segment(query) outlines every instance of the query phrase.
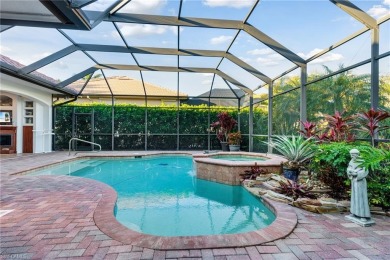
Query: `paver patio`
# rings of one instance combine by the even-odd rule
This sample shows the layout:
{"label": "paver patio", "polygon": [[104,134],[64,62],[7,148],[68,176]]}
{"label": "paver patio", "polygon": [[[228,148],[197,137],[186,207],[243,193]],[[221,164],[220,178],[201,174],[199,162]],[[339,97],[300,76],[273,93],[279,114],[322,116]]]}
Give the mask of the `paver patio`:
{"label": "paver patio", "polygon": [[[68,157],[67,153],[57,152],[49,154],[24,156],[20,155],[1,156],[1,197],[0,204],[1,210],[13,210],[0,217],[0,255],[2,259],[160,259],[390,259],[390,218],[383,216],[374,216],[375,226],[363,228],[345,220],[343,214],[328,214],[320,215],[293,208],[298,217],[298,225],[288,237],[257,246],[234,248],[202,249],[190,250],[156,250],[123,244],[111,238],[98,229],[93,219],[95,210],[104,193],[101,185],[94,185],[92,181],[83,178],[64,176],[44,176],[10,175],[14,173],[71,158],[76,156]],[[124,155],[125,153],[116,152],[105,154],[114,155]]]}

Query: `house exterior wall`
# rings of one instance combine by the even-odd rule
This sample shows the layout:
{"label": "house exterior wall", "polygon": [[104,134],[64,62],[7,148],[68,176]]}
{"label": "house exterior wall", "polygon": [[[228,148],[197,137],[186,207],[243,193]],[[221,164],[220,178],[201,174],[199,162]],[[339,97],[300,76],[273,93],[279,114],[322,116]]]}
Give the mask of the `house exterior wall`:
{"label": "house exterior wall", "polygon": [[[17,142],[16,153],[22,153],[23,149],[23,125],[33,125],[33,153],[51,152],[52,135],[50,134],[52,131],[52,93],[48,90],[42,88],[32,83],[21,80],[2,73],[0,75],[0,94],[10,96],[13,100],[12,112],[13,118],[12,125],[17,127]],[[33,101],[33,124],[26,124],[25,113],[25,101]],[[1,107],[0,109],[7,109]]]}

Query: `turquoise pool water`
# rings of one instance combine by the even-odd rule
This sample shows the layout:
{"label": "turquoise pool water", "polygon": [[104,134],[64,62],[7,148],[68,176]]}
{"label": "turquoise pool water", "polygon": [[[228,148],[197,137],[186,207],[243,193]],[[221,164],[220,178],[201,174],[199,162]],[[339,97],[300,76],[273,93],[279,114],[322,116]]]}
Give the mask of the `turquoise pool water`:
{"label": "turquoise pool water", "polygon": [[250,156],[238,155],[217,155],[213,156],[210,156],[210,158],[223,160],[234,161],[265,161],[266,159],[266,158]]}
{"label": "turquoise pool water", "polygon": [[256,230],[268,226],[275,218],[274,214],[254,196],[240,186],[231,186],[197,179],[193,165],[192,157],[176,156],[162,156],[158,157],[137,159],[99,159],[75,161],[32,173],[34,175],[41,175],[52,174],[61,175],[65,174],[94,179],[108,184],[118,192],[118,198],[116,208],[116,218],[124,225],[131,229],[142,233],[161,236],[186,236],[241,233]]}

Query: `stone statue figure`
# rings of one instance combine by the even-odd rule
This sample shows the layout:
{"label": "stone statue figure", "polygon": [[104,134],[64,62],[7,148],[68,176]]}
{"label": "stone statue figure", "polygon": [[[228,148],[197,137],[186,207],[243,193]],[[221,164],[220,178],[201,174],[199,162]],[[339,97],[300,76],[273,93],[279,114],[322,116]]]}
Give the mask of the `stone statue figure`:
{"label": "stone statue figure", "polygon": [[363,159],[359,158],[360,152],[356,149],[350,150],[351,160],[348,165],[347,172],[348,177],[351,181],[351,202],[350,211],[351,213],[350,218],[359,218],[363,222],[369,221],[371,217],[368,201],[366,176],[368,175],[368,170],[361,166],[362,160]]}

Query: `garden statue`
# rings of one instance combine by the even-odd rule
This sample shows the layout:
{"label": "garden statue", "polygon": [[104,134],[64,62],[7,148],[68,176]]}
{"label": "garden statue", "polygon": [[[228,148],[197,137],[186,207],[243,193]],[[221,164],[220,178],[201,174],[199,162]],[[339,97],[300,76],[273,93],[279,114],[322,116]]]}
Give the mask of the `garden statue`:
{"label": "garden statue", "polygon": [[351,215],[347,216],[348,219],[360,225],[365,226],[369,226],[375,223],[371,220],[371,216],[368,202],[366,177],[368,174],[368,170],[360,165],[364,161],[359,157],[360,153],[357,149],[350,149],[351,160],[348,165],[347,172],[348,177],[351,181],[351,202],[350,211]]}

